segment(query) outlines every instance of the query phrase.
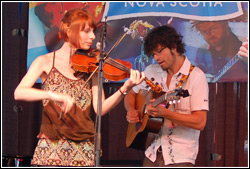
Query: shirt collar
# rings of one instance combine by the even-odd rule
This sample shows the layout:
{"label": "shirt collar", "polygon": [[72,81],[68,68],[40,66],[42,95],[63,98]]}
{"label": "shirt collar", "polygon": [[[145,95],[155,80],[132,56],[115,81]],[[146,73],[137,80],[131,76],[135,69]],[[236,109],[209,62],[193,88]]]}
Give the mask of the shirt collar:
{"label": "shirt collar", "polygon": [[178,73],[185,74],[183,75],[188,75],[189,74],[189,70],[191,65],[191,63],[185,55],[185,59],[183,64],[181,68]]}
{"label": "shirt collar", "polygon": [[[176,74],[178,75],[180,73],[186,75],[188,75],[191,64],[191,63],[187,58],[185,55],[185,59],[183,64],[181,68]],[[157,70],[158,73],[163,72],[163,69],[159,66]],[[164,72],[168,73],[165,71],[164,71]]]}

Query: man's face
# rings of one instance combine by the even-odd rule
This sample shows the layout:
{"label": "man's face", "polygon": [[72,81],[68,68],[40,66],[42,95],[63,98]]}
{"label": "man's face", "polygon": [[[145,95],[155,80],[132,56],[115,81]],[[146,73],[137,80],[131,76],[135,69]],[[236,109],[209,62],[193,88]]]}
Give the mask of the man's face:
{"label": "man's face", "polygon": [[202,34],[204,38],[211,46],[215,47],[223,44],[223,39],[226,35],[226,27],[227,25],[223,22],[204,22],[202,23],[198,23],[196,27],[198,31]]}
{"label": "man's face", "polygon": [[162,47],[161,45],[158,45],[158,47],[156,51],[154,52],[153,53],[155,61],[160,65],[163,70],[172,69],[174,65],[176,60],[176,56],[173,52],[173,51],[166,47]]}

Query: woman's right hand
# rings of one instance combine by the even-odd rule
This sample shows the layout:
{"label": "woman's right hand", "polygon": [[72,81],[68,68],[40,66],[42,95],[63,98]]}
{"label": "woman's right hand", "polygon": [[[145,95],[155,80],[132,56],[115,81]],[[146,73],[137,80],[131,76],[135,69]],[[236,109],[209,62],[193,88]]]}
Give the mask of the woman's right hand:
{"label": "woman's right hand", "polygon": [[55,101],[59,103],[61,106],[62,112],[66,114],[66,113],[70,112],[73,107],[74,103],[74,99],[70,96],[67,94],[56,93],[54,92],[49,91],[49,97],[50,99]]}

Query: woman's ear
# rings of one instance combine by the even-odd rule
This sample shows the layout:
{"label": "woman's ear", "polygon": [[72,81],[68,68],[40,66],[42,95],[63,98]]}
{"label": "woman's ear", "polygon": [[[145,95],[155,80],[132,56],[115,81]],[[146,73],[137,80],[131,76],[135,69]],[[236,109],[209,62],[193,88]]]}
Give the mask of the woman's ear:
{"label": "woman's ear", "polygon": [[67,38],[71,37],[70,34],[71,36],[71,31],[68,27],[66,30],[66,32]]}

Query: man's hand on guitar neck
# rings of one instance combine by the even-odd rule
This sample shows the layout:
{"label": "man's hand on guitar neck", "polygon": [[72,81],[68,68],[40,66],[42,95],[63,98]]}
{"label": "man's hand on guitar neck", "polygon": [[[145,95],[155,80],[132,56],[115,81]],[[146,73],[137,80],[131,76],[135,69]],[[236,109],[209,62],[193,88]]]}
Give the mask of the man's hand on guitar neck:
{"label": "man's hand on guitar neck", "polygon": [[[161,104],[156,107],[153,107],[152,104],[148,104],[146,108],[146,112],[151,116],[154,117],[164,117],[166,109],[164,104],[162,107],[162,104]],[[155,99],[153,99],[149,101],[151,102],[149,103],[153,103],[155,100]]]}

